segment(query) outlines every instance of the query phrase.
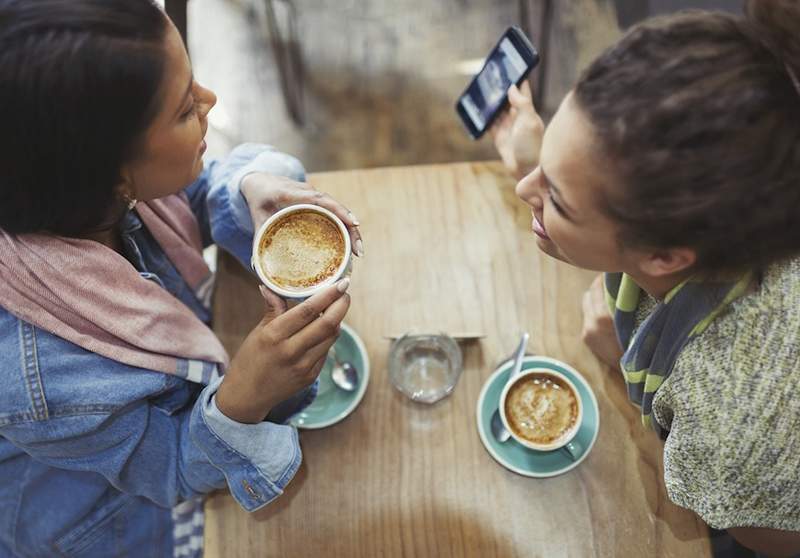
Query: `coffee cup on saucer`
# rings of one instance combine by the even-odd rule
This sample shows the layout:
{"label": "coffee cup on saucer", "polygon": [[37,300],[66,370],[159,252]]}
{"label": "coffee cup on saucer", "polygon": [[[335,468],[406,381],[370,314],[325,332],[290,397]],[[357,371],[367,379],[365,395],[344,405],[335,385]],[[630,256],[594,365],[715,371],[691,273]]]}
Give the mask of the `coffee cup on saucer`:
{"label": "coffee cup on saucer", "polygon": [[349,275],[351,267],[351,240],[346,226],[334,213],[322,207],[309,204],[300,204],[287,207],[277,212],[264,222],[254,236],[251,265],[263,284],[273,292],[290,302],[300,302],[322,289]]}
{"label": "coffee cup on saucer", "polygon": [[506,383],[501,393],[499,405],[500,416],[504,425],[516,442],[529,449],[545,452],[559,450],[565,450],[574,461],[583,453],[581,445],[574,439],[581,425],[583,416],[583,406],[578,391],[573,383],[564,375],[554,370],[542,368],[532,368],[524,371]]}

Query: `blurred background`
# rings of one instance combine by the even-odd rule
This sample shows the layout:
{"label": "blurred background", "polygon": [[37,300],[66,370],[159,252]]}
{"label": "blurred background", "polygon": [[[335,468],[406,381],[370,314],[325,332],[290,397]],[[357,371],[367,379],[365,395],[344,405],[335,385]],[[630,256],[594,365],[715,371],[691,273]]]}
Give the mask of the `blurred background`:
{"label": "blurred background", "polygon": [[532,77],[538,107],[547,121],[584,67],[634,23],[646,17],[689,7],[741,11],[741,0],[166,0],[167,11],[185,32],[197,80],[215,91],[220,101],[210,115],[209,155],[221,156],[238,143],[249,141],[268,143],[299,158],[310,172],[355,168],[492,159],[497,158],[488,136],[477,143],[466,136],[453,104],[508,25],[520,25],[540,52],[543,60]]}

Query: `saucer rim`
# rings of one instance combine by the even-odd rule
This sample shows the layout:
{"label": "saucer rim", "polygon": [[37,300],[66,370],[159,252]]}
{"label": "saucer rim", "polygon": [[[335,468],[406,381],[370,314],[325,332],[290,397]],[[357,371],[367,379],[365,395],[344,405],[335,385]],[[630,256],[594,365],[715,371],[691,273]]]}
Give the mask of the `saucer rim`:
{"label": "saucer rim", "polygon": [[564,362],[551,357],[534,355],[525,355],[523,363],[534,361],[542,361],[562,367],[572,373],[586,388],[592,403],[597,412],[596,426],[591,440],[579,458],[560,469],[544,473],[537,472],[518,467],[512,464],[494,449],[487,438],[488,434],[482,424],[482,404],[490,386],[493,382],[507,367],[505,363],[496,369],[484,382],[476,404],[476,424],[480,439],[484,447],[494,460],[507,469],[520,475],[532,478],[547,478],[556,476],[566,473],[578,466],[591,452],[598,436],[600,429],[600,417],[599,406],[593,390],[584,376],[578,372],[575,368]]}
{"label": "saucer rim", "polygon": [[362,339],[358,335],[353,328],[345,323],[341,323],[341,329],[351,336],[363,358],[364,364],[364,371],[359,371],[360,381],[359,387],[350,403],[346,406],[344,410],[331,418],[323,421],[304,424],[298,424],[296,421],[297,415],[290,420],[290,424],[299,429],[306,430],[314,430],[328,427],[341,421],[351,414],[360,403],[364,396],[370,379],[370,366],[369,357]]}

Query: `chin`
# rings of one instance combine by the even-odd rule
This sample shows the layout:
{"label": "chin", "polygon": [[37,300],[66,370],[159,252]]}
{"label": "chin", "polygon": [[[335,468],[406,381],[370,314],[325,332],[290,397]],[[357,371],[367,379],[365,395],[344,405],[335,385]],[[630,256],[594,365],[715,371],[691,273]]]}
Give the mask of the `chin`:
{"label": "chin", "polygon": [[204,162],[201,156],[195,164],[192,172],[191,179],[188,184],[190,184],[197,180],[201,174],[204,168]]}
{"label": "chin", "polygon": [[536,243],[538,248],[543,252],[549,256],[553,258],[567,263],[571,263],[568,258],[563,255],[555,244],[551,240],[547,240],[536,235]]}

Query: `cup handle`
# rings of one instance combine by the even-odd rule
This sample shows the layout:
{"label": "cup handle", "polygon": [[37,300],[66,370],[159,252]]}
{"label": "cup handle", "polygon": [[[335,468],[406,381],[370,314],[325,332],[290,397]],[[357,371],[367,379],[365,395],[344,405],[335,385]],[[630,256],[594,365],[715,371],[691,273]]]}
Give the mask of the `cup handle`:
{"label": "cup handle", "polygon": [[573,439],[573,440],[564,445],[561,449],[575,462],[583,453],[583,447],[580,443]]}

